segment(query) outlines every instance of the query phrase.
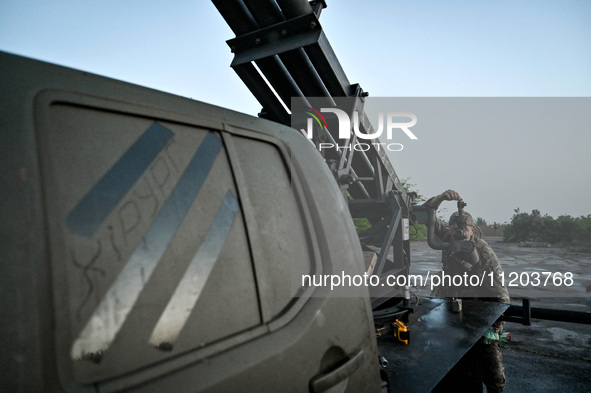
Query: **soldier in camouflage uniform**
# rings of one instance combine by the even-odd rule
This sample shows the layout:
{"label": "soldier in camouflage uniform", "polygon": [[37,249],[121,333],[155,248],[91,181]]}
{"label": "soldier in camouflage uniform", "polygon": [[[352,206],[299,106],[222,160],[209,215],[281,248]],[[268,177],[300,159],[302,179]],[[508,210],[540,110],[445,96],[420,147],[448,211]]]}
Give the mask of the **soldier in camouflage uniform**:
{"label": "soldier in camouflage uniform", "polygon": [[[448,250],[442,250],[442,257],[443,271],[447,275],[463,275],[466,271],[470,275],[477,275],[481,278],[484,273],[488,281],[489,273],[493,274],[493,285],[478,287],[469,286],[461,287],[438,287],[438,291],[434,295],[442,297],[477,297],[483,300],[491,300],[506,303],[510,302],[508,291],[502,284],[500,277],[503,271],[497,256],[487,243],[474,235],[474,221],[468,213],[464,212],[462,216],[465,227],[464,233],[467,240],[475,241],[478,258],[478,262],[471,265],[464,263]],[[502,392],[506,384],[501,352],[497,343],[486,344],[482,337],[440,383],[434,392],[441,391],[475,392],[483,392],[482,383],[486,385],[488,393],[495,392]],[[436,235],[443,241],[448,242],[452,240],[451,233],[458,228],[458,212],[454,212],[450,218],[449,224],[437,219],[435,230]],[[451,189],[439,195],[431,198],[424,204],[436,210],[443,201],[457,200],[461,199],[458,193]],[[492,326],[501,334],[504,325],[503,321],[497,321]]]}

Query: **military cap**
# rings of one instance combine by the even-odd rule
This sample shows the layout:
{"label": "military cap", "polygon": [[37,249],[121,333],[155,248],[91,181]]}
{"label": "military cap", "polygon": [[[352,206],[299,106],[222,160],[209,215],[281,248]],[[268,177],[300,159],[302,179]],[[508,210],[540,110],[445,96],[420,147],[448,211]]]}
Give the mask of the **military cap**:
{"label": "military cap", "polygon": [[[474,221],[472,217],[469,213],[463,211],[462,216],[462,220],[464,224],[470,226],[474,226]],[[449,224],[451,225],[453,224],[457,224],[458,220],[458,216],[459,214],[456,210],[451,216],[449,220]]]}

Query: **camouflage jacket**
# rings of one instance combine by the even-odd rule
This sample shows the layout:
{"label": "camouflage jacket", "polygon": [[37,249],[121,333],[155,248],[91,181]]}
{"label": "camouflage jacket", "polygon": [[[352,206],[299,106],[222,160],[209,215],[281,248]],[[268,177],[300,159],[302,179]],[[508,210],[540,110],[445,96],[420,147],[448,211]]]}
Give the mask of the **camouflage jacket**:
{"label": "camouflage jacket", "polygon": [[[442,272],[449,276],[459,275],[464,276],[467,272],[467,277],[474,276],[478,277],[478,285],[476,278],[471,281],[464,279],[463,284],[469,281],[467,285],[442,285],[439,290],[435,295],[446,297],[462,297],[485,298],[499,301],[505,303],[510,303],[510,298],[507,289],[502,283],[501,277],[503,270],[499,260],[492,248],[482,239],[473,236],[473,238],[480,261],[469,270],[467,270],[461,266],[459,258],[447,250],[442,250],[442,261],[443,267]],[[451,241],[451,237],[448,224],[442,220],[436,219],[435,234],[442,240],[447,242]]]}

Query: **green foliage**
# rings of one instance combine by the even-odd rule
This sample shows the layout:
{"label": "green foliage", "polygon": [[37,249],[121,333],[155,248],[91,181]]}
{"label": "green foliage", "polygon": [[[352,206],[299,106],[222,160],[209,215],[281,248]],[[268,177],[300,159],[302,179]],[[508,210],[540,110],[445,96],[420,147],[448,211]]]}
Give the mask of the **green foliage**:
{"label": "green foliage", "polygon": [[353,218],[354,223],[356,230],[358,234],[370,228],[372,226],[371,225],[367,218]]}
{"label": "green foliage", "polygon": [[539,210],[533,210],[531,214],[523,212],[518,208],[514,210],[514,214],[509,225],[507,225],[504,231],[504,237],[505,241],[515,242],[528,241],[537,241],[550,243],[554,244],[580,246],[586,248],[591,247],[591,215],[574,218],[569,215],[562,215],[555,219],[548,215],[542,216]]}
{"label": "green foliage", "polygon": [[[423,203],[426,199],[421,195],[420,195],[416,189],[416,185],[409,182],[410,178],[400,180],[406,192],[409,193],[414,192],[416,195],[414,201],[416,203]],[[416,228],[410,227],[410,236],[411,240],[420,240],[426,238],[427,234],[427,226],[418,224]],[[353,220],[357,233],[359,234],[371,227],[371,223],[365,218],[354,218]],[[349,199],[353,198],[349,195]]]}
{"label": "green foliage", "polygon": [[480,227],[484,227],[488,225],[486,220],[480,217],[477,217],[475,224]]}
{"label": "green foliage", "polygon": [[[426,198],[418,192],[416,184],[410,182],[410,177],[401,180],[403,186],[406,192],[415,194],[414,200],[414,204],[419,204],[425,202]],[[427,226],[422,224],[416,224],[416,226],[412,226],[409,228],[410,236],[410,240],[415,241],[419,241],[426,238],[428,230]]]}
{"label": "green foliage", "polygon": [[426,199],[423,195],[419,194],[418,190],[416,188],[416,184],[411,183],[409,182],[410,178],[411,177],[404,179],[401,180],[403,187],[407,193],[415,193],[416,195],[414,199],[414,204],[419,204],[425,201],[426,201]]}
{"label": "green foliage", "polygon": [[[401,180],[403,186],[406,192],[415,194],[414,201],[415,204],[419,204],[425,202],[426,198],[418,192],[416,184],[409,182],[411,178],[410,177]],[[428,230],[427,226],[422,224],[416,224],[416,226],[412,226],[409,228],[410,236],[411,241],[419,241],[426,238]]]}
{"label": "green foliage", "polygon": [[427,237],[428,229],[426,225],[422,224],[417,224],[415,227],[411,226],[410,229],[410,239],[413,241],[419,241],[426,238]]}

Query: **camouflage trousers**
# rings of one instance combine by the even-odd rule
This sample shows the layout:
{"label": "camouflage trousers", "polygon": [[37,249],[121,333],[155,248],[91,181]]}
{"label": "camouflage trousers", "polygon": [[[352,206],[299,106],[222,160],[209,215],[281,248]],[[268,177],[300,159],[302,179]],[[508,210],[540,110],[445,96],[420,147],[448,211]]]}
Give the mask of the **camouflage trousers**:
{"label": "camouflage trousers", "polygon": [[501,393],[506,384],[506,381],[500,348],[497,344],[485,344],[482,337],[463,357],[437,386],[432,392],[447,392],[451,391],[471,393],[483,393],[483,383],[487,389],[487,393]]}

